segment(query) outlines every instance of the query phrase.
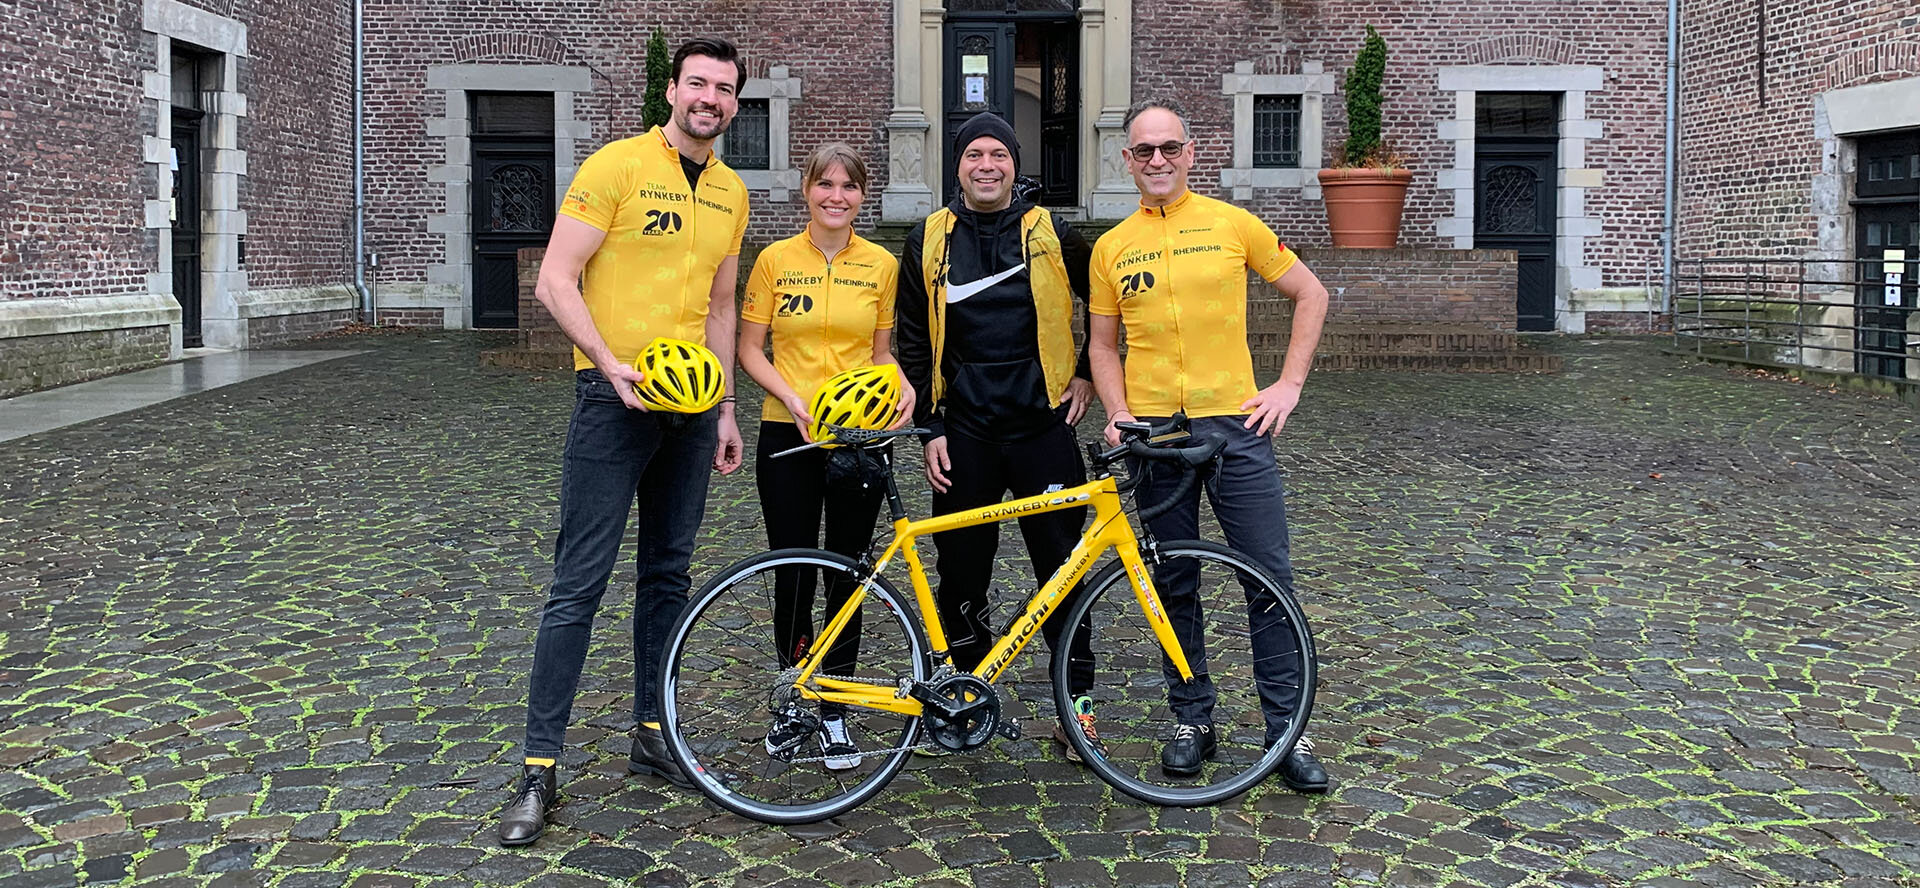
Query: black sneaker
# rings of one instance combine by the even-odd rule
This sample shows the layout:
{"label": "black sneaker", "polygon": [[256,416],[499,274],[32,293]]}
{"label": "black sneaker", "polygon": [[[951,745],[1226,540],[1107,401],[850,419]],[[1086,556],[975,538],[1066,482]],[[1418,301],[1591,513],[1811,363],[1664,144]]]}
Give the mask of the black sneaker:
{"label": "black sneaker", "polygon": [[659,728],[650,728],[643,725],[636,728],[628,766],[630,773],[659,776],[672,785],[685,789],[694,789],[693,783],[684,773],[668,751],[665,739]]}
{"label": "black sneaker", "polygon": [[499,841],[502,846],[512,847],[529,844],[537,840],[545,829],[547,812],[557,798],[557,780],[552,766],[524,765],[518,792],[502,814],[499,830]]}
{"label": "black sneaker", "polygon": [[827,769],[838,771],[850,770],[858,766],[862,759],[861,753],[853,742],[848,724],[842,715],[836,713],[823,716],[821,720],[818,741],[824,757],[824,765]]}
{"label": "black sneaker", "polygon": [[1302,736],[1280,765],[1279,772],[1285,784],[1294,791],[1310,793],[1325,793],[1329,786],[1329,776],[1323,765],[1313,753],[1314,746],[1311,740]]}
{"label": "black sneaker", "polygon": [[1162,749],[1162,770],[1173,776],[1192,776],[1199,773],[1203,762],[1212,758],[1216,754],[1217,746],[1212,724],[1195,725],[1178,724],[1173,737]]}
{"label": "black sneaker", "polygon": [[820,720],[812,713],[795,706],[790,705],[775,714],[764,740],[764,748],[769,755],[788,761],[805,741],[820,729]]}

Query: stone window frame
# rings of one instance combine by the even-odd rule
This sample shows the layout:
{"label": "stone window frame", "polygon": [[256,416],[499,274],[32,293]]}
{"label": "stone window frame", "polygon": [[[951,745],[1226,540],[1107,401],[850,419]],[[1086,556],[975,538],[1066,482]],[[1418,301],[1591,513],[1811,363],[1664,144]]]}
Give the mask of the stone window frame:
{"label": "stone window frame", "polygon": [[[155,103],[155,131],[142,137],[142,161],[153,174],[154,190],[144,204],[144,228],[157,234],[157,268],[146,276],[149,296],[166,299],[176,305],[169,201],[173,190],[172,155],[172,52],[176,40],[214,57],[219,71],[219,89],[202,93],[206,139],[202,147],[212,155],[202,168],[201,320],[203,345],[215,348],[245,347],[247,276],[239,261],[239,245],[247,230],[246,212],[239,205],[240,179],[247,174],[247,158],[239,143],[239,119],[247,115],[246,97],[238,88],[240,59],[249,57],[245,23],[173,0],[142,0],[142,30],[154,36],[153,68],[142,71],[142,100]],[[182,326],[177,318],[171,325],[170,358],[182,353]]]}
{"label": "stone window frame", "polygon": [[[1251,200],[1255,189],[1298,189],[1304,199],[1318,199],[1322,196],[1317,173],[1325,167],[1324,111],[1325,97],[1334,91],[1333,74],[1325,72],[1323,62],[1304,61],[1299,74],[1255,74],[1253,60],[1237,61],[1232,72],[1222,76],[1222,94],[1232,99],[1233,151],[1231,164],[1220,169],[1220,189],[1231,190],[1234,200]],[[1291,95],[1300,96],[1299,166],[1286,168],[1254,167],[1254,102],[1256,96]]]}
{"label": "stone window frame", "polygon": [[1606,73],[1602,66],[1521,64],[1442,66],[1435,73],[1439,92],[1454,94],[1454,117],[1436,123],[1439,140],[1453,146],[1453,166],[1438,171],[1437,188],[1453,192],[1453,212],[1437,221],[1435,233],[1458,249],[1474,248],[1477,95],[1481,92],[1517,92],[1558,93],[1561,98],[1557,152],[1555,263],[1555,324],[1561,332],[1584,333],[1584,310],[1595,310],[1595,305],[1573,305],[1574,291],[1594,293],[1602,290],[1601,268],[1589,262],[1586,253],[1588,239],[1603,236],[1604,222],[1586,207],[1587,191],[1603,186],[1604,170],[1587,166],[1587,143],[1603,137],[1603,122],[1586,116],[1586,94],[1605,89]]}
{"label": "stone window frame", "polygon": [[[749,190],[767,192],[771,202],[787,202],[800,188],[801,171],[793,166],[791,138],[791,106],[803,97],[803,78],[790,75],[788,66],[771,66],[768,78],[750,77],[741,85],[739,99],[765,99],[768,103],[768,131],[769,165],[765,170],[734,170]],[[716,141],[714,151],[725,157],[725,134]]]}
{"label": "stone window frame", "polygon": [[427,183],[444,185],[443,211],[426,216],[427,232],[441,235],[445,260],[427,265],[425,285],[388,285],[378,289],[379,309],[441,309],[445,328],[458,329],[470,328],[473,295],[471,182],[472,174],[470,92],[532,92],[553,94],[555,203],[558,207],[578,168],[576,145],[592,137],[591,124],[575,115],[575,95],[595,91],[592,71],[584,66],[495,63],[461,63],[430,66],[426,69],[426,90],[430,100],[437,95],[441,105],[440,113],[426,118],[428,142],[442,142],[445,162],[427,168]]}

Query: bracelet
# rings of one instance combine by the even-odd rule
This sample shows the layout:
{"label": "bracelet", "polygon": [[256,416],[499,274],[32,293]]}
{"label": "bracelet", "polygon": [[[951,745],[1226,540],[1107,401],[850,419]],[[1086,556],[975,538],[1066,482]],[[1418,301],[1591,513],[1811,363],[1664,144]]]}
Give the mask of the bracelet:
{"label": "bracelet", "polygon": [[722,404],[735,403],[737,402],[737,397],[730,395],[722,397],[718,403]]}

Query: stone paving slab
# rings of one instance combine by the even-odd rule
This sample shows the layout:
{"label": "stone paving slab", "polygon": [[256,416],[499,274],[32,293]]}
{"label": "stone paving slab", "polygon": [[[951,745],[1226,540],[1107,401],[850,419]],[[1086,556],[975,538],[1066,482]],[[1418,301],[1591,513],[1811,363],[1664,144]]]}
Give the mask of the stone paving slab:
{"label": "stone paving slab", "polygon": [[[1034,739],[915,765],[867,807],[827,824],[778,830],[740,819],[622,767],[631,720],[630,602],[610,595],[575,710],[558,825],[528,850],[497,849],[491,823],[512,779],[536,618],[549,568],[570,378],[479,367],[476,355],[498,337],[387,333],[327,342],[363,353],[0,444],[0,887],[119,883],[163,886],[710,885],[733,886],[1629,886],[1920,886],[1920,620],[1920,415],[1888,399],[1833,392],[1663,356],[1646,340],[1557,340],[1566,373],[1508,377],[1362,372],[1317,374],[1277,450],[1288,478],[1303,598],[1317,622],[1323,665],[1315,732],[1338,785],[1322,798],[1267,785],[1215,809],[1154,809],[1127,800]],[[750,476],[719,480],[693,565],[696,579],[764,544]],[[1031,655],[1011,674],[1018,707],[1045,714],[1044,658]],[[1008,597],[1028,567],[1008,538],[997,593]]]}
{"label": "stone paving slab", "polygon": [[161,366],[0,400],[0,442],[101,418],[293,368],[357,354],[351,350],[283,349],[279,350],[222,351],[208,350]]}

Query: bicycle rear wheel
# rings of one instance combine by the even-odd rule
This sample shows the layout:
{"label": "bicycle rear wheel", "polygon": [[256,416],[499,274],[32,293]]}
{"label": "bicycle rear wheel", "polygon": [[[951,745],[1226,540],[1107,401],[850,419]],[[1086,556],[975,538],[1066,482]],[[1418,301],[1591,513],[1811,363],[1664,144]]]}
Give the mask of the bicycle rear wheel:
{"label": "bicycle rear wheel", "polygon": [[[860,622],[857,642],[844,632],[817,673],[893,687],[904,677],[923,681],[928,673],[927,643],[905,600],[881,577],[866,579],[853,560],[825,550],[787,549],[760,554],[726,568],[692,597],[669,635],[663,679],[663,728],[674,757],[702,792],[725,809],[763,822],[785,824],[813,822],[845,813],[879,792],[899,772],[918,736],[920,718],[856,707],[830,707],[799,698],[794,688],[793,652],[781,656],[773,623],[779,595],[793,596],[796,582],[814,590],[815,604],[785,633],[804,651],[836,613],[825,606],[830,588],[858,589]],[[847,736],[831,737],[820,719],[840,715]],[[854,751],[827,749],[836,740],[850,740]]]}
{"label": "bicycle rear wheel", "polygon": [[[1091,696],[1096,729],[1105,751],[1096,750],[1078,729],[1066,732],[1089,766],[1102,779],[1131,796],[1155,804],[1187,807],[1215,804],[1246,791],[1269,776],[1300,737],[1311,711],[1317,672],[1310,628],[1294,597],[1248,556],[1215,543],[1189,540],[1161,542],[1151,561],[1155,586],[1196,679],[1179,681],[1145,616],[1122,564],[1115,561],[1088,582],[1084,596],[1067,619],[1061,649],[1074,650],[1074,635],[1091,630],[1094,674]],[[1212,755],[1170,771],[1161,755],[1182,724],[1210,727]],[[1069,683],[1073,662],[1062,656],[1053,669],[1054,695],[1062,723],[1076,725]]]}

